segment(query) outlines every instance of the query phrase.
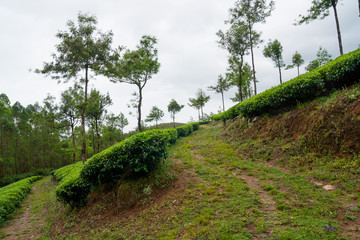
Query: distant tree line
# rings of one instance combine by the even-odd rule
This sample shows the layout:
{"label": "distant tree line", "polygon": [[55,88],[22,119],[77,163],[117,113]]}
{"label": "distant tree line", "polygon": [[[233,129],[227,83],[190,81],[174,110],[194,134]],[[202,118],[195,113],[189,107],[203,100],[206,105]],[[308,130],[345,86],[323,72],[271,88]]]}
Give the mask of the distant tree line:
{"label": "distant tree line", "polygon": [[[55,169],[73,162],[80,156],[81,150],[82,135],[79,123],[81,116],[81,111],[79,106],[72,108],[76,103],[78,94],[68,95],[76,89],[71,88],[63,92],[59,106],[55,102],[55,98],[50,95],[43,100],[42,104],[37,103],[29,105],[25,107],[18,102],[12,104],[9,98],[4,94],[0,94],[0,178],[14,174],[19,174],[32,171],[38,169]],[[86,144],[91,147],[88,153],[90,156],[122,140],[124,136],[123,128],[129,123],[122,113],[118,115],[112,114],[105,115],[105,105],[112,101],[108,95],[101,95],[97,90],[92,90],[89,99],[91,103],[85,111],[85,116],[88,127],[86,134]],[[105,99],[106,104],[99,103]]]}

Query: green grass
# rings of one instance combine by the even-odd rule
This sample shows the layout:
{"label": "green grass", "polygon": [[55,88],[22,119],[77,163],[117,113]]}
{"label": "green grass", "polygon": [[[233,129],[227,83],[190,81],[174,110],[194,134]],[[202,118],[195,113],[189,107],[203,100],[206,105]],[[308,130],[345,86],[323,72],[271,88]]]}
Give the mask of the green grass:
{"label": "green grass", "polygon": [[[181,139],[170,148],[169,164],[164,169],[160,170],[148,179],[130,185],[130,189],[140,189],[144,197],[138,200],[140,205],[135,212],[122,210],[113,215],[107,212],[106,199],[100,201],[90,208],[76,209],[65,208],[55,200],[54,185],[46,178],[40,182],[44,188],[44,192],[40,194],[34,211],[35,215],[45,215],[43,210],[48,208],[44,226],[41,230],[43,239],[205,239],[262,239],[262,235],[270,239],[356,239],[360,232],[346,230],[347,223],[356,223],[360,217],[360,213],[347,211],[342,202],[343,196],[336,191],[328,192],[318,187],[302,172],[283,171],[277,168],[269,167],[261,156],[270,154],[267,148],[254,154],[254,160],[250,160],[245,152],[249,147],[254,150],[263,145],[261,141],[248,141],[238,152],[235,147],[237,143],[228,144],[221,136],[222,129],[219,125],[204,127],[190,136]],[[169,178],[167,173],[172,170],[177,175],[178,183],[169,188],[174,182],[173,175]],[[337,231],[328,231],[325,227],[329,225],[336,227]],[[158,196],[151,194],[157,189],[164,192]],[[150,186],[150,182],[154,183],[157,178],[160,189],[154,185]],[[255,179],[255,183],[251,184],[247,179]],[[348,199],[349,203],[356,204],[353,199]],[[292,146],[284,146],[288,151]],[[274,146],[268,142],[269,148]],[[272,201],[264,200],[264,196]]]}

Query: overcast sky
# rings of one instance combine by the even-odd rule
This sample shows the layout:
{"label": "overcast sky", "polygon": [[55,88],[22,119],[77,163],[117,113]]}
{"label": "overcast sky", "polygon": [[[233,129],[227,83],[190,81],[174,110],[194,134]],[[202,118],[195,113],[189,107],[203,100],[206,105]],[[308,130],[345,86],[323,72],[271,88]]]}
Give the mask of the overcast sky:
{"label": "overcast sky", "polygon": [[[211,99],[204,108],[205,113],[217,112],[221,105],[221,95],[206,91],[207,87],[216,83],[218,75],[226,73],[227,61],[227,52],[218,47],[216,33],[219,29],[226,30],[228,26],[223,23],[228,17],[228,9],[233,7],[235,0],[101,0],[0,0],[0,21],[1,27],[0,50],[0,93],[4,93],[9,97],[12,104],[18,101],[24,106],[37,102],[41,103],[48,93],[59,99],[60,93],[73,84],[60,84],[48,77],[29,72],[29,69],[41,68],[43,62],[51,60],[50,54],[55,52],[55,45],[60,42],[55,36],[58,31],[66,30],[66,22],[77,18],[79,12],[88,13],[98,18],[98,28],[105,32],[110,30],[114,33],[113,46],[122,45],[134,50],[142,35],[152,35],[158,38],[159,60],[161,64],[160,72],[149,81],[144,90],[143,116],[147,116],[151,108],[156,105],[166,113],[162,122],[170,122],[170,116],[167,111],[167,106],[172,97],[186,107],[175,117],[178,122],[188,122],[190,118],[197,119],[197,111],[187,106],[189,97],[195,97],[196,90],[201,88],[211,95]],[[279,83],[278,72],[270,60],[263,57],[262,50],[269,39],[278,39],[283,47],[283,56],[286,63],[290,65],[292,55],[299,50],[305,61],[304,66],[314,59],[319,46],[325,47],[335,59],[339,54],[335,23],[333,13],[324,20],[317,20],[307,25],[296,26],[292,25],[299,14],[305,14],[312,0],[276,0],[275,9],[265,24],[256,25],[256,29],[261,31],[264,42],[255,52],[255,60],[259,93]],[[123,112],[129,120],[130,124],[125,130],[133,129],[136,125],[136,119],[130,116],[127,106],[131,98],[131,93],[137,90],[135,86],[122,83],[115,84],[102,77],[97,77],[90,82],[91,87],[98,89],[103,93],[109,92],[114,104],[108,110],[116,114]],[[360,19],[356,0],[345,0],[338,8],[344,51],[345,53],[358,49],[360,42]],[[296,76],[296,69],[283,71],[283,79],[286,81]],[[228,99],[234,96],[235,88],[225,94],[227,108],[235,104]],[[246,59],[250,64],[250,56]]]}

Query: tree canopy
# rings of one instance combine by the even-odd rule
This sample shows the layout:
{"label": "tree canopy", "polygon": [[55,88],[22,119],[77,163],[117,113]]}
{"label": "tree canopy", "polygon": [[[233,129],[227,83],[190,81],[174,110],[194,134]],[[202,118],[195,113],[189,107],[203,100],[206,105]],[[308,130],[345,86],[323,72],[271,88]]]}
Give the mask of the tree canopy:
{"label": "tree canopy", "polygon": [[141,111],[143,96],[143,89],[147,83],[152,77],[153,75],[158,73],[160,67],[160,63],[158,61],[158,51],[155,46],[157,43],[157,39],[152,36],[145,35],[141,38],[139,46],[138,44],[135,50],[126,50],[122,56],[113,64],[107,72],[110,74],[112,82],[122,82],[130,84],[136,85],[138,89],[138,104],[137,102],[138,131],[141,132]]}
{"label": "tree canopy", "polygon": [[168,112],[170,113],[171,117],[173,120],[174,128],[175,126],[175,117],[176,113],[180,112],[183,107],[184,109],[184,105],[182,105],[178,104],[176,100],[172,99],[171,100],[168,106]]}
{"label": "tree canopy", "polygon": [[275,65],[279,70],[280,84],[282,84],[281,68],[285,66],[285,64],[282,57],[282,51],[283,51],[281,43],[277,40],[272,41],[270,40],[263,50],[263,53],[266,58],[270,58],[274,63]]}
{"label": "tree canopy", "polygon": [[338,18],[337,7],[338,3],[342,0],[312,0],[312,4],[309,10],[307,15],[300,15],[300,20],[298,20],[295,24],[299,25],[305,23],[307,24],[314,20],[320,19],[321,20],[325,18],[330,15],[330,8],[333,8],[336,25],[337,30],[338,40],[340,55],[343,55],[343,50],[341,34],[340,27],[339,19]]}
{"label": "tree canopy", "polygon": [[95,16],[79,13],[77,19],[77,23],[71,20],[67,22],[67,30],[57,32],[56,37],[61,41],[56,46],[57,53],[52,54],[53,61],[49,62],[45,62],[42,69],[37,69],[36,72],[39,73],[44,74],[58,80],[58,82],[66,82],[72,79],[83,84],[84,101],[81,107],[82,146],[82,161],[86,160],[85,112],[88,95],[88,85],[90,73],[92,71],[95,75],[104,74],[104,70],[111,60],[112,56],[112,52],[111,45],[113,37],[112,32],[103,33],[97,29],[97,20]]}

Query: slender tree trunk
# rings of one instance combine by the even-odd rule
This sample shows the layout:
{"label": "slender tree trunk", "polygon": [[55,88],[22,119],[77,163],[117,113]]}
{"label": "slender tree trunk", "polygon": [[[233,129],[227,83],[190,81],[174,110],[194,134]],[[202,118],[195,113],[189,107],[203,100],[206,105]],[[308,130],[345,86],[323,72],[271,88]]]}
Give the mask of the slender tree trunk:
{"label": "slender tree trunk", "polygon": [[224,99],[224,95],[223,90],[221,93],[222,97],[223,111],[224,113],[225,111]]}
{"label": "slender tree trunk", "polygon": [[101,152],[100,151],[100,136],[98,128],[98,121],[99,120],[95,119],[96,137],[97,135],[97,153]]}
{"label": "slender tree trunk", "polygon": [[71,132],[72,136],[73,152],[73,161],[75,164],[76,160],[76,149],[75,140],[74,127],[74,123],[71,123]]}
{"label": "slender tree trunk", "polygon": [[338,39],[339,45],[340,55],[343,55],[342,38],[341,37],[340,26],[339,22],[338,17],[336,6],[336,5],[335,1],[331,1],[334,12],[336,24],[337,30]]}
{"label": "slender tree trunk", "polygon": [[198,109],[198,113],[199,123],[201,119],[200,112],[200,108],[196,108]]}
{"label": "slender tree trunk", "polygon": [[360,16],[360,0],[358,0],[359,10],[359,18]]}
{"label": "slender tree trunk", "polygon": [[201,112],[202,120],[204,120],[204,118],[203,109],[201,105]]}
{"label": "slender tree trunk", "polygon": [[93,153],[94,155],[96,152],[95,138],[94,129],[92,129],[91,133],[92,131],[92,139]]}
{"label": "slender tree trunk", "polygon": [[253,81],[254,85],[254,95],[257,95],[256,80],[255,71],[256,73],[255,68],[254,56],[253,49],[253,43],[252,34],[252,30],[250,22],[248,23],[249,27],[249,31],[250,45],[251,52],[252,64]]}
{"label": "slender tree trunk", "polygon": [[142,131],[141,126],[141,112],[142,96],[142,89],[139,85],[139,95],[138,110],[138,131],[140,132]]}
{"label": "slender tree trunk", "polygon": [[242,102],[243,101],[242,88],[242,63],[239,68],[239,77],[238,86],[239,98],[239,102]]}
{"label": "slender tree trunk", "polygon": [[279,72],[280,80],[280,84],[282,84],[282,77],[281,72],[281,68],[279,66]]}
{"label": "slender tree trunk", "polygon": [[173,121],[174,129],[176,127],[175,122],[175,114],[173,114],[172,119],[173,117]]}
{"label": "slender tree trunk", "polygon": [[[298,77],[300,75],[299,70],[299,66],[297,66]],[[360,1],[360,0],[359,0],[359,1]]]}
{"label": "slender tree trunk", "polygon": [[87,103],[87,97],[88,79],[88,65],[86,65],[85,68],[85,86],[84,99],[84,103],[81,110],[81,115],[82,139],[82,154],[81,158],[84,163],[86,160],[86,138],[85,119],[85,111]]}

